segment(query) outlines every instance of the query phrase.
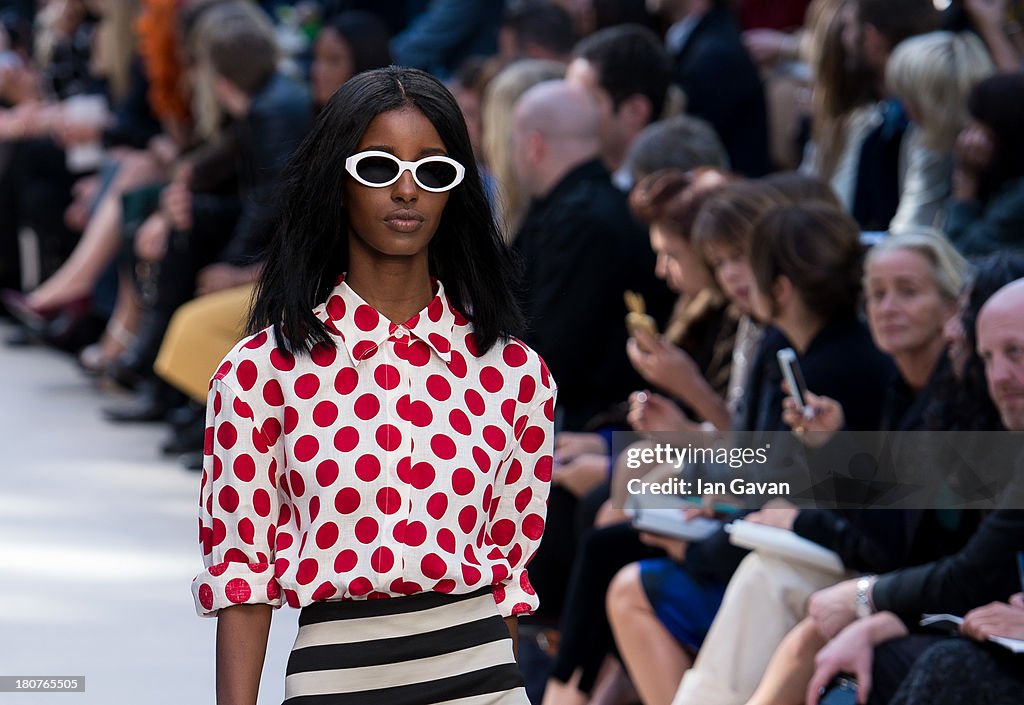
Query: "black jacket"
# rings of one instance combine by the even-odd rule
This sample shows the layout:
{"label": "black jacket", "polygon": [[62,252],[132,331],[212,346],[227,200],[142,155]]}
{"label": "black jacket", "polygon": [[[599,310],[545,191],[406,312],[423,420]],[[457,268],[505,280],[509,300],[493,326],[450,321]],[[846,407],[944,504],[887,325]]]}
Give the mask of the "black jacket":
{"label": "black jacket", "polygon": [[559,405],[564,411],[564,429],[578,430],[594,415],[621,400],[644,383],[625,357],[626,337],[624,291],[631,290],[643,294],[649,312],[663,327],[672,309],[675,297],[655,276],[655,256],[651,249],[646,230],[631,217],[625,195],[614,187],[607,170],[597,158],[573,168],[548,195],[532,203],[514,244],[524,263],[523,307],[530,329],[524,340],[544,358],[559,386]]}
{"label": "black jacket", "polygon": [[686,94],[686,112],[711,122],[727,150],[733,170],[751,177],[761,176],[770,170],[770,163],[765,95],[758,70],[742,42],[739,28],[728,9],[718,8],[702,17],[674,58],[675,79]]}

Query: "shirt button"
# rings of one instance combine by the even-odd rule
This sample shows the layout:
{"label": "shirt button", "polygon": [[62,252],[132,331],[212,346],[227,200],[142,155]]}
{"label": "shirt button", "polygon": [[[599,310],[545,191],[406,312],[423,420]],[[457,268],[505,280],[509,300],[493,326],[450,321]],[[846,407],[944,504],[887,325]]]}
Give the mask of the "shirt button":
{"label": "shirt button", "polygon": [[395,332],[395,337],[399,339],[403,339],[406,335],[408,333],[407,329],[403,326],[399,326]]}

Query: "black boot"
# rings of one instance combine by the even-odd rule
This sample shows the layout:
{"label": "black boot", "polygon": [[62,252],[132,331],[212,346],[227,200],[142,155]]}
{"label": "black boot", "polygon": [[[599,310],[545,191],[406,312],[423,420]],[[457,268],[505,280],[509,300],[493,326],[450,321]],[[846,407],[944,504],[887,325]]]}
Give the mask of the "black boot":
{"label": "black boot", "polygon": [[108,420],[119,423],[164,421],[171,410],[181,405],[186,400],[184,394],[156,377],[147,380],[139,386],[139,393],[135,399],[122,405],[103,409],[103,415]]}

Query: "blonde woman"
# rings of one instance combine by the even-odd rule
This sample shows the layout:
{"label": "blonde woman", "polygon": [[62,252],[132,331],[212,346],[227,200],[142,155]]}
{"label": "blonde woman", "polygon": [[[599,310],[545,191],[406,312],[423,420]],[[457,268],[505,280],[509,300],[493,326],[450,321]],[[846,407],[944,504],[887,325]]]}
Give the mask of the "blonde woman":
{"label": "blonde woman", "polygon": [[899,207],[890,224],[891,232],[899,232],[915,226],[933,227],[941,218],[944,205],[950,195],[954,145],[958,134],[968,121],[966,105],[968,94],[975,84],[995,71],[995,67],[982,41],[972,33],[933,32],[905,40],[896,47],[887,66],[886,79],[889,91],[902,103],[913,125],[903,143],[901,159],[901,191]]}
{"label": "blonde woman", "polygon": [[484,92],[482,114],[483,150],[485,161],[495,180],[497,197],[495,206],[499,224],[507,240],[511,238],[524,214],[529,198],[518,185],[513,170],[509,140],[513,112],[512,107],[521,95],[534,85],[543,81],[561,78],[565,72],[565,65],[555,61],[527,59],[512,63],[495,76]]}

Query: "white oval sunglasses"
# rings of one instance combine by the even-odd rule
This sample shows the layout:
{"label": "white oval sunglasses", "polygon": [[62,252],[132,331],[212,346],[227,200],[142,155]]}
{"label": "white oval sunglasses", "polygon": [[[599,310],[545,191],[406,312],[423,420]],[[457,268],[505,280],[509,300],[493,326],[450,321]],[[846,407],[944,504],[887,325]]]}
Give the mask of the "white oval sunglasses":
{"label": "white oval sunglasses", "polygon": [[396,182],[406,170],[411,172],[414,180],[419,187],[430,192],[443,192],[452,189],[462,181],[465,175],[465,168],[458,162],[448,157],[439,155],[429,156],[413,162],[401,160],[388,152],[369,150],[352,155],[345,161],[345,169],[355,180],[366,186],[379,188],[389,186]]}

